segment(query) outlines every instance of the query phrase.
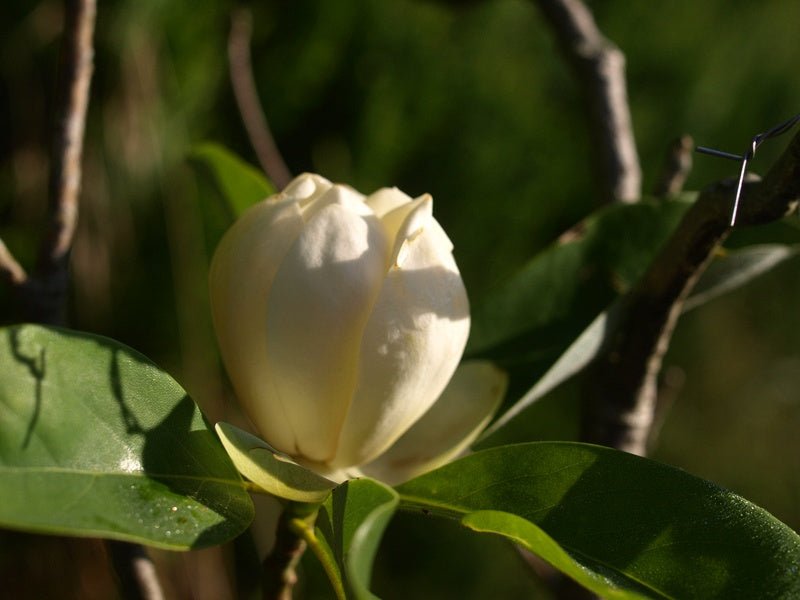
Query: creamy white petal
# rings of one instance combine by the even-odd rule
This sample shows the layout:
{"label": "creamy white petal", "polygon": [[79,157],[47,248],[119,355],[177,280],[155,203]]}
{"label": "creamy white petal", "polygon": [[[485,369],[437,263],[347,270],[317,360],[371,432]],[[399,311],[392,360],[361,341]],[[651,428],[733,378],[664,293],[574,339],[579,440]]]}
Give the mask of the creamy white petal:
{"label": "creamy white petal", "polygon": [[322,472],[335,472],[346,478],[389,447],[426,412],[445,387],[463,351],[469,328],[469,310],[466,294],[452,254],[452,244],[432,215],[432,202],[428,194],[413,200],[395,188],[386,188],[366,197],[346,186],[334,185],[319,175],[304,174],[294,179],[284,191],[266,200],[254,216],[247,212],[225,237],[213,260],[211,279],[213,313],[222,353],[241,403],[262,436],[273,446]]}
{"label": "creamy white petal", "polygon": [[393,485],[438,467],[459,456],[477,437],[486,426],[499,407],[507,387],[508,375],[488,361],[475,360],[462,363],[435,404],[391,447],[374,461],[361,468],[362,473]]}
{"label": "creamy white petal", "polygon": [[305,225],[295,202],[265,202],[256,204],[246,211],[226,233],[216,250],[210,269],[210,296],[213,320],[222,357],[240,403],[263,437],[277,448],[286,451],[295,445],[292,431],[285,425],[287,417],[274,396],[271,385],[270,368],[267,359],[267,302],[275,275],[286,253]]}
{"label": "creamy white petal", "polygon": [[312,197],[307,201],[302,204],[302,211],[303,219],[307,222],[311,221],[317,213],[330,204],[335,203],[341,204],[353,212],[365,216],[370,216],[374,214],[370,208],[364,202],[364,196],[351,188],[343,185],[335,185],[325,188],[319,187]]}
{"label": "creamy white petal", "polygon": [[435,236],[437,240],[437,245],[441,247],[444,252],[445,248],[448,252],[452,252],[454,245],[440,224],[434,219],[431,224],[430,229],[431,235]]}
{"label": "creamy white petal", "polygon": [[267,311],[267,351],[277,397],[288,418],[286,425],[296,434],[297,446],[287,452],[315,462],[328,463],[335,454],[340,431],[355,387],[359,343],[383,279],[389,245],[378,220],[356,195],[336,185],[318,200],[319,206],[283,260],[273,284]]}
{"label": "creamy white petal", "polygon": [[[427,411],[445,387],[459,362],[469,331],[469,308],[466,292],[454,261],[449,253],[442,256],[441,240],[427,229],[422,229],[405,241],[405,256],[402,266],[389,269],[361,342],[356,392],[342,432],[339,448],[333,466],[343,468],[372,460],[385,450],[423,414]],[[416,218],[413,214],[408,217],[409,222]]]}
{"label": "creamy white petal", "polygon": [[293,200],[299,202],[301,209],[318,198],[332,187],[331,182],[324,178],[318,175],[309,173],[303,173],[292,180],[276,198]]}
{"label": "creamy white petal", "polygon": [[366,203],[379,218],[383,219],[384,215],[402,206],[412,202],[412,198],[395,187],[390,188],[382,188],[370,195],[365,200]]}

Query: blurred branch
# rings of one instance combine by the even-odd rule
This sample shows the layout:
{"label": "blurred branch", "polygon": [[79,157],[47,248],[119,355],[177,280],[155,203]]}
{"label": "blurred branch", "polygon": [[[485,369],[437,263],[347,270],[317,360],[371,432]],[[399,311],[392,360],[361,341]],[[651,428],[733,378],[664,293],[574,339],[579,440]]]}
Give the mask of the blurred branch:
{"label": "blurred branch", "polygon": [[40,251],[38,269],[40,274],[67,268],[65,261],[71,246],[77,221],[79,192],[81,181],[81,164],[86,117],[93,66],[93,37],[96,9],[95,0],[68,0],[66,4],[65,38],[62,57],[61,72],[62,81],[59,89],[57,130],[55,135],[50,177],[50,222]]}
{"label": "blurred branch", "polygon": [[319,507],[290,501],[284,508],[278,521],[274,546],[263,562],[262,575],[262,599],[267,600],[291,600],[293,595],[293,589],[298,580],[296,569],[308,545],[301,535],[297,527],[297,522],[313,525]]}
{"label": "blurred branch", "polygon": [[0,238],[0,276],[11,286],[17,288],[23,285],[27,279],[27,275],[23,267],[19,264]]}
{"label": "blurred branch", "polygon": [[95,0],[67,0],[66,4],[64,33],[56,109],[57,123],[52,150],[49,190],[48,223],[40,246],[36,268],[32,276],[26,276],[24,271],[4,245],[0,249],[0,261],[3,274],[18,294],[25,319],[41,323],[64,325],[68,287],[68,259],[77,222],[83,141],[93,65],[93,39],[96,9]]}
{"label": "blurred branch", "polygon": [[[605,349],[584,374],[584,407],[581,439],[644,455],[655,406],[656,383],[661,364],[684,301],[719,246],[731,230],[729,224],[732,204],[737,184],[736,180],[726,180],[707,187],[700,195],[639,283],[624,297],[616,326],[608,335]],[[762,181],[749,177],[743,187],[737,227],[772,222],[796,209],[800,198],[800,135],[798,133]]]}
{"label": "blurred branch", "polygon": [[683,389],[686,379],[685,371],[677,366],[671,365],[663,370],[659,376],[656,404],[653,413],[653,419],[647,439],[647,453],[657,446],[661,431],[668,415]]}
{"label": "blurred branch", "polygon": [[632,126],[625,79],[625,58],[620,49],[602,35],[589,10],[580,0],[536,0],[540,10],[549,23],[565,56],[572,67],[583,89],[588,105],[591,127],[598,157],[602,196],[605,201],[636,202],[641,196],[641,171]]}
{"label": "blurred branch", "polygon": [[664,198],[674,196],[681,192],[692,167],[692,154],[695,143],[690,135],[684,135],[674,140],[670,146],[654,191],[655,197]]}
{"label": "blurred branch", "polygon": [[278,189],[282,189],[291,181],[291,174],[278,149],[260,102],[252,70],[251,57],[252,15],[249,10],[241,8],[233,12],[228,48],[231,82],[236,100],[244,125],[261,166],[271,181]]}
{"label": "blurred branch", "polygon": [[153,563],[141,545],[109,540],[107,546],[114,568],[120,582],[119,589],[123,600],[163,600],[164,596]]}

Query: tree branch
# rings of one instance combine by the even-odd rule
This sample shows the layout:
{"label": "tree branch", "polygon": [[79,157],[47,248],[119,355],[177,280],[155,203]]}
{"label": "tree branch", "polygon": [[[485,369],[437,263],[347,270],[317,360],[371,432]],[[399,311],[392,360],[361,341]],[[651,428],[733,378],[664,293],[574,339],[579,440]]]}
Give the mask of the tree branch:
{"label": "tree branch", "polygon": [[23,285],[27,279],[27,275],[23,267],[17,261],[8,249],[2,239],[0,239],[0,277],[13,288],[17,288]]}
{"label": "tree branch", "polygon": [[674,196],[681,192],[692,167],[692,154],[695,143],[690,135],[683,135],[672,142],[669,149],[654,190],[654,196],[661,198]]}
{"label": "tree branch", "polygon": [[65,259],[70,249],[77,221],[78,199],[81,181],[81,165],[84,135],[90,85],[93,69],[93,38],[96,10],[95,0],[67,0],[65,35],[61,68],[62,83],[59,87],[60,98],[58,102],[59,110],[50,175],[50,222],[40,251],[38,268],[40,272],[63,268]]}
{"label": "tree branch", "polygon": [[238,107],[252,146],[263,169],[269,178],[279,189],[283,189],[291,180],[291,174],[278,149],[260,102],[252,70],[250,47],[252,30],[252,15],[248,9],[239,9],[232,14],[232,21],[228,45],[228,52],[231,82]]}
{"label": "tree branch", "polygon": [[64,325],[68,288],[68,259],[77,222],[83,142],[93,64],[93,38],[96,10],[96,0],[66,0],[64,39],[62,49],[59,84],[57,89],[56,122],[51,161],[48,220],[40,247],[35,272],[28,278],[4,245],[0,252],[3,273],[21,300],[23,319],[41,323]]}
{"label": "tree branch", "polygon": [[625,57],[621,50],[602,35],[587,7],[579,0],[537,0],[538,7],[549,23],[566,58],[572,67],[582,87],[587,102],[591,128],[598,157],[598,168],[601,184],[600,188],[604,202],[620,201],[628,203],[637,201],[641,195],[641,171],[632,126],[625,79]]}
{"label": "tree branch", "polygon": [[[638,284],[622,299],[613,331],[608,334],[605,349],[587,370],[583,380],[585,404],[582,427],[582,439],[639,454],[645,454],[647,436],[652,423],[658,372],[685,299],[717,249],[730,232],[729,221],[736,185],[733,179],[711,185],[703,191]],[[761,182],[748,177],[743,189],[737,227],[767,223],[781,218],[796,208],[800,199],[800,135],[798,133]]]}

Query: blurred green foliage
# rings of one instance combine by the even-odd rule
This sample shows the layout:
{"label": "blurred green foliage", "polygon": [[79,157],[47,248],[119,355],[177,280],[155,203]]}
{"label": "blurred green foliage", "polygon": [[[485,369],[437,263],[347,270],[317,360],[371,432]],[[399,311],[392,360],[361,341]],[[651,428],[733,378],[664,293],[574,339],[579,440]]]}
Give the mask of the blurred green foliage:
{"label": "blurred green foliage", "polygon": [[[521,0],[452,1],[413,0],[265,0],[254,4],[253,66],[263,105],[286,161],[294,172],[312,170],[366,192],[392,184],[411,194],[433,193],[436,215],[450,235],[471,297],[476,301],[600,203],[593,189],[592,154],[579,89],[532,2]],[[188,167],[187,156],[194,145],[213,140],[254,162],[227,78],[226,47],[232,1],[103,0],[97,9],[96,64],[86,142],[81,218],[73,253],[71,326],[111,336],[136,348],[174,373],[214,421],[231,412],[209,322],[205,279],[208,258],[222,230],[200,207],[214,204],[217,192],[208,177]],[[690,313],[682,320],[665,364],[675,397],[652,455],[733,489],[767,509],[794,528],[800,528],[800,396],[800,283],[796,258],[748,287]],[[739,153],[753,135],[800,111],[800,81],[795,77],[800,6],[795,0],[772,0],[756,3],[709,0],[702,2],[590,2],[602,29],[626,53],[633,120],[648,192],[653,186],[669,142],[684,132],[700,143]],[[48,155],[62,8],[59,0],[5,0],[0,11],[0,235],[24,265],[32,263],[46,205]],[[407,517],[402,527],[392,525],[378,561],[378,592],[393,597],[485,597],[489,588],[520,594],[493,561],[506,561],[517,572],[511,553],[502,558],[467,543],[467,532],[446,530],[456,540],[428,556],[424,534],[431,525]],[[9,547],[57,552],[42,538],[0,534],[0,576],[22,598],[32,579],[11,557]],[[569,385],[543,401],[538,435],[559,437],[572,430],[576,392]],[[443,577],[443,584],[390,566],[412,554],[417,560],[465,566],[456,577]],[[213,584],[198,592],[181,558],[161,557],[165,572],[174,575],[174,596],[213,597]],[[735,172],[736,164],[699,156],[687,187],[696,189]],[[762,173],[785,144],[783,139],[763,146],[752,168]],[[0,289],[0,323],[14,321],[13,300]],[[93,597],[85,579],[75,576],[75,597]],[[491,588],[492,575],[506,587]]]}

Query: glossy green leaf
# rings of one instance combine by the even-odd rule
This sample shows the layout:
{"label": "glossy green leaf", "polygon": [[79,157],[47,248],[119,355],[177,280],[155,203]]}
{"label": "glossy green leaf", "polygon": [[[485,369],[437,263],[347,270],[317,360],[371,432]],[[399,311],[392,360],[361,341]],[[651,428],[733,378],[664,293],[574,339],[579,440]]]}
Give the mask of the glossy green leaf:
{"label": "glossy green leaf", "polygon": [[[570,576],[576,564],[595,575],[581,582],[597,593],[608,595],[608,584],[624,592],[658,598],[718,598],[735,599],[800,597],[800,537],[767,512],[728,491],[679,470],[654,461],[602,447],[566,442],[540,442],[500,447],[479,452],[398,486],[402,506],[465,521],[469,526],[524,540],[524,544]],[[496,510],[515,516],[509,519],[470,514]],[[546,534],[546,539],[518,520],[528,521]],[[555,542],[569,556],[566,560],[550,543]]]}
{"label": "glossy green leaf", "polygon": [[316,525],[317,539],[321,542],[315,550],[320,557],[334,585],[347,590],[348,596],[359,600],[376,598],[369,590],[372,566],[382,535],[398,505],[398,495],[393,489],[375,480],[365,478],[351,480],[336,488],[320,510]]}
{"label": "glossy green leaf", "polygon": [[232,219],[237,217],[251,205],[275,193],[276,189],[259,170],[247,163],[224,147],[214,143],[204,143],[194,148],[189,157],[208,169],[227,204]]}
{"label": "glossy green leaf", "polygon": [[143,356],[111,339],[71,331],[30,325],[0,329],[0,525],[28,531],[121,539],[174,549],[198,548],[228,541],[243,531],[253,519],[253,506],[242,481],[213,432],[208,427],[199,410],[180,385]]}
{"label": "glossy green leaf", "polygon": [[323,501],[337,484],[296,463],[284,455],[278,452],[261,439],[228,423],[218,423],[215,428],[227,452],[239,472],[264,491],[280,498],[303,503],[318,503]]}

